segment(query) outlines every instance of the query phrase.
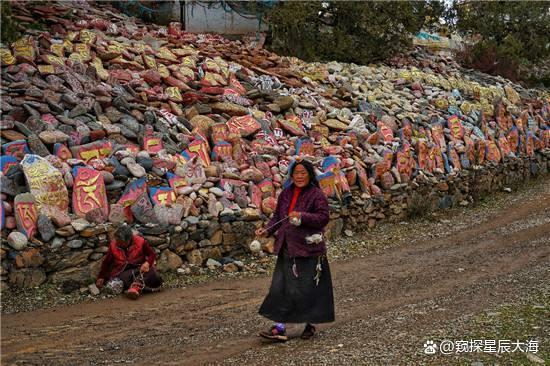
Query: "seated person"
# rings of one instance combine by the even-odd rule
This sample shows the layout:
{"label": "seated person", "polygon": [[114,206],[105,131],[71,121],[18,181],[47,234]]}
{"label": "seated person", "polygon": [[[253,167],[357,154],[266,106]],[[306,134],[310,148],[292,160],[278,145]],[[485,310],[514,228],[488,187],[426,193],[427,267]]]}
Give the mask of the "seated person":
{"label": "seated person", "polygon": [[142,291],[152,291],[158,289],[162,284],[162,279],[156,271],[154,265],[156,254],[144,238],[139,235],[134,235],[131,228],[126,224],[122,224],[115,231],[109,246],[109,250],[103,260],[101,268],[96,283],[98,288],[103,287],[105,280],[110,280],[118,277],[123,283],[128,297],[132,299],[137,299],[140,295]]}

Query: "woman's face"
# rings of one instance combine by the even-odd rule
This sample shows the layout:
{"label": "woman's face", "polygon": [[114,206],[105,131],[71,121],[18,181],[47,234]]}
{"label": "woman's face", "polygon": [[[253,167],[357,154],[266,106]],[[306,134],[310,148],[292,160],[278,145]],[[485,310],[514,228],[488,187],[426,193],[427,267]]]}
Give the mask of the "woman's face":
{"label": "woman's face", "polygon": [[292,175],[292,179],[294,184],[298,187],[303,188],[301,187],[306,187],[310,182],[310,178],[308,173],[306,169],[303,165],[299,164],[295,168]]}

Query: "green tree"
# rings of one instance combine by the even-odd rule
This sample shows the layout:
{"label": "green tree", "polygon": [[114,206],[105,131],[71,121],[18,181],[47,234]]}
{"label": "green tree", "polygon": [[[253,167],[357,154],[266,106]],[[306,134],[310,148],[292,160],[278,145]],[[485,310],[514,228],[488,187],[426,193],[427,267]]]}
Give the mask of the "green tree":
{"label": "green tree", "polygon": [[384,2],[380,1],[346,1],[312,2],[281,2],[268,13],[272,39],[271,48],[278,53],[296,56],[308,61],[323,60],[335,60],[362,64],[385,59],[411,46],[413,34],[419,31],[427,21],[431,23],[438,20],[443,11],[443,5],[437,1]]}
{"label": "green tree", "polygon": [[7,1],[1,1],[1,39],[2,43],[8,44],[12,42],[16,39],[18,35],[16,22],[13,19],[11,13],[11,4]]}
{"label": "green tree", "polygon": [[455,1],[450,9],[449,16],[454,19],[455,31],[478,40],[475,44],[467,47],[459,57],[465,66],[475,68],[488,73],[500,75],[516,80],[526,79],[530,77],[531,69],[533,65],[547,62],[550,57],[550,44],[548,36],[550,32],[550,1]]}

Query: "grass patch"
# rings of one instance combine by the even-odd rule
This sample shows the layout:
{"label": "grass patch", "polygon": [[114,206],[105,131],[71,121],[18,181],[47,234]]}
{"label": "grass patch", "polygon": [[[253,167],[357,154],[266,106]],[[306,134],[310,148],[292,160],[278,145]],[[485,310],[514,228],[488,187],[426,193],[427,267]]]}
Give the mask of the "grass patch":
{"label": "grass patch", "polygon": [[[538,351],[535,356],[545,361],[547,365],[550,361],[550,293],[544,292],[532,297],[528,303],[508,305],[502,305],[493,311],[484,313],[477,316],[472,320],[472,327],[469,334],[465,334],[464,339],[494,340],[509,340],[513,342],[518,340],[524,342],[531,340],[538,340]],[[521,365],[538,364],[527,357],[527,353],[518,351],[511,353],[498,353],[494,354],[481,352],[464,355],[471,360],[458,363],[462,365],[470,365],[472,360],[481,362],[485,364],[502,363],[508,365]]]}

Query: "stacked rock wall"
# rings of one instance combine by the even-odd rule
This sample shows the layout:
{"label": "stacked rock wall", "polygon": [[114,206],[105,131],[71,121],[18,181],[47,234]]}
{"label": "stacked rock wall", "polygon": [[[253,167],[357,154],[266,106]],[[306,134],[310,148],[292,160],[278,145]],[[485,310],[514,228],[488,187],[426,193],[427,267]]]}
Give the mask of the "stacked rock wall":
{"label": "stacked rock wall", "polygon": [[[247,251],[254,228],[270,217],[296,155],[313,161],[321,185],[332,206],[331,232],[338,234],[341,227],[356,229],[375,226],[377,222],[418,215],[430,209],[469,204],[478,195],[499,189],[502,182],[515,183],[528,166],[536,176],[547,171],[547,156],[550,149],[550,109],[547,91],[523,88],[506,80],[461,69],[451,58],[417,48],[384,64],[363,66],[334,63],[309,64],[293,58],[281,57],[253,45],[216,36],[182,32],[179,23],[164,27],[142,23],[121,14],[104,2],[74,4],[70,2],[27,3],[13,2],[13,12],[26,34],[11,45],[1,45],[0,188],[1,280],[19,286],[33,286],[46,280],[77,285],[91,279],[107,249],[111,229],[125,221],[145,236],[158,251],[161,270],[176,269],[186,262],[198,264]],[[272,242],[265,241],[263,247],[269,253]]]}
{"label": "stacked rock wall", "polygon": [[[397,184],[377,198],[366,197],[357,189],[353,190],[352,198],[347,208],[333,203],[331,210],[331,219],[326,231],[329,240],[340,236],[344,230],[360,231],[370,229],[385,222],[393,222],[405,220],[411,217],[424,215],[429,212],[459,206],[469,206],[484,196],[509,188],[518,188],[530,180],[538,178],[547,179],[550,168],[550,154],[537,160],[527,159],[512,159],[503,164],[463,171],[451,177],[419,176],[409,184]],[[43,245],[32,243],[17,250],[6,245],[1,249],[2,265],[2,281],[23,287],[33,287],[44,283],[47,279],[56,284],[73,283],[76,287],[89,283],[96,277],[103,256],[108,248],[108,233],[111,224],[87,225],[81,219],[74,234],[64,238],[58,235],[52,243]],[[249,244],[253,240],[255,228],[263,224],[256,210],[244,210],[238,215],[223,215],[213,221],[189,216],[178,225],[166,229],[137,227],[159,254],[158,267],[161,271],[175,270],[185,263],[201,266],[209,259],[220,260],[224,257],[250,253]],[[262,249],[269,253],[273,248],[273,239],[262,239]]]}

